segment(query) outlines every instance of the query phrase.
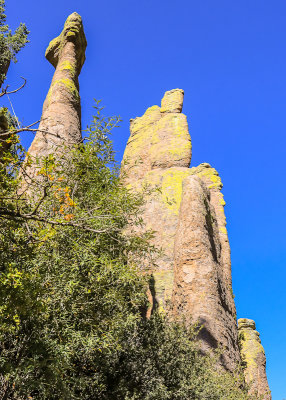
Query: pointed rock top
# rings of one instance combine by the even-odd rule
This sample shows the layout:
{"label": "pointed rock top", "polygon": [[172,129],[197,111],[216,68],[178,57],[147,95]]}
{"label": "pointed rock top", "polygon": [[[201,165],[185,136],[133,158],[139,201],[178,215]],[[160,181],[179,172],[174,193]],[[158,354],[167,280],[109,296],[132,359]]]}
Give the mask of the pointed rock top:
{"label": "pointed rock top", "polygon": [[78,63],[78,68],[79,73],[85,60],[85,51],[87,44],[86,38],[85,36],[81,16],[75,12],[69,15],[64,25],[63,32],[62,30],[61,34],[50,42],[45,54],[48,61],[56,68],[59,60],[65,48],[65,45],[69,42],[74,43],[75,47],[76,56]]}
{"label": "pointed rock top", "polygon": [[165,92],[163,99],[161,101],[161,113],[181,113],[182,111],[184,95],[184,91],[181,89],[175,89]]}

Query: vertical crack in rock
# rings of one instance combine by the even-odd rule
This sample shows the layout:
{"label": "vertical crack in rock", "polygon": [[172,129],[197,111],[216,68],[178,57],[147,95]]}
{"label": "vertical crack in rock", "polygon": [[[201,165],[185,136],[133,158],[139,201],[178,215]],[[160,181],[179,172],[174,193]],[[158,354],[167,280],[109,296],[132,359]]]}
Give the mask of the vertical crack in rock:
{"label": "vertical crack in rock", "polygon": [[[85,51],[87,44],[80,15],[74,12],[66,20],[62,33],[50,42],[45,54],[47,59],[55,68],[55,72],[46,98],[43,107],[41,120],[38,131],[29,149],[28,153],[33,159],[47,156],[51,151],[60,153],[64,147],[75,144],[80,142],[82,138],[81,133],[81,106],[80,102],[78,77],[85,60]],[[35,167],[26,166],[25,170],[23,174],[27,185],[35,173]]]}
{"label": "vertical crack in rock", "polygon": [[246,383],[250,384],[250,394],[255,395],[264,400],[271,400],[271,394],[268,383],[266,373],[266,359],[264,350],[260,339],[259,334],[256,330],[255,322],[252,320],[243,318],[238,320],[239,338],[239,342],[241,350],[241,356],[245,367],[244,372]]}

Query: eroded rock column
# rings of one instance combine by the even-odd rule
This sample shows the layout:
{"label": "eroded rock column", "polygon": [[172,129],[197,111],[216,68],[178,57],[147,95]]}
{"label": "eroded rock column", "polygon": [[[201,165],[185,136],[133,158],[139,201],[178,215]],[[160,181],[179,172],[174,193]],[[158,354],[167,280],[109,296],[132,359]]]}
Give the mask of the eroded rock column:
{"label": "eroded rock column", "polygon": [[157,268],[151,267],[154,278],[154,287],[152,288],[153,306],[168,309],[168,302],[171,298],[173,286],[173,256],[174,240],[178,218],[182,189],[182,180],[188,175],[191,158],[191,143],[186,116],[181,113],[182,109],[184,92],[180,88],[166,92],[162,100],[161,107],[155,106],[148,108],[143,116],[132,120],[130,124],[130,135],[124,155],[121,169],[122,177],[127,185],[139,190],[146,184],[155,190],[146,200],[146,205],[143,218],[147,228],[156,232],[152,243],[162,250],[162,255],[156,260]]}
{"label": "eroded rock column", "polygon": [[[80,101],[78,77],[85,60],[85,51],[87,44],[80,15],[76,13],[72,13],[66,20],[63,31],[60,35],[50,42],[45,55],[49,62],[55,67],[55,71],[50,88],[44,103],[41,120],[38,131],[29,149],[28,154],[33,158],[39,158],[47,156],[51,152],[61,152],[63,148],[80,142],[82,138],[81,133],[81,106]],[[35,174],[34,166],[25,168],[24,178],[28,182]]]}
{"label": "eroded rock column", "polygon": [[271,400],[271,394],[268,383],[266,373],[266,359],[264,350],[260,339],[259,334],[256,330],[255,322],[252,319],[238,319],[239,341],[242,360],[245,365],[244,373],[246,382],[250,385],[250,394],[255,395],[264,400]]}

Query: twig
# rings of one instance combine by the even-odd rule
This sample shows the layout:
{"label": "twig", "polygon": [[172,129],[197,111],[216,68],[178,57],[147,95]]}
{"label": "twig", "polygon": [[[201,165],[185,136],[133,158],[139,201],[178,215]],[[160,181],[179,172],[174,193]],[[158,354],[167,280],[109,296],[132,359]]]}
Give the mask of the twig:
{"label": "twig", "polygon": [[22,77],[20,78],[24,80],[24,83],[18,88],[12,91],[7,91],[9,87],[9,85],[6,86],[6,88],[3,88],[1,94],[0,92],[0,97],[18,92],[20,90],[26,85],[27,81],[24,77]]}

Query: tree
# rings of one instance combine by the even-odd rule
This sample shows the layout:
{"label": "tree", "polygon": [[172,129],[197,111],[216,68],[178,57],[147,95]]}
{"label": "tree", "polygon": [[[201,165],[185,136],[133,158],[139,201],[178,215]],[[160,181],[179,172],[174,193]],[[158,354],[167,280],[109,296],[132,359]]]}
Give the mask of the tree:
{"label": "tree", "polygon": [[234,376],[215,369],[216,359],[201,355],[196,342],[194,328],[171,322],[161,315],[155,313],[149,321],[146,317],[148,276],[139,262],[149,254],[151,263],[156,250],[148,244],[153,232],[137,233],[136,226],[140,225],[142,231],[141,207],[144,203],[144,194],[134,194],[121,184],[109,134],[119,120],[102,118],[98,109],[84,142],[69,152],[62,151],[62,156],[51,155],[42,161],[29,160],[38,171],[38,180],[32,183],[30,201],[18,194],[19,180],[17,173],[24,158],[18,143],[6,151],[5,164],[1,171],[0,216],[0,343],[1,399],[8,399],[154,399],[227,399],[246,400],[247,396],[239,374]]}
{"label": "tree", "polygon": [[26,25],[22,23],[20,25],[13,34],[6,22],[5,7],[5,0],[0,0],[0,87],[1,87],[6,77],[7,72],[10,65],[11,60],[17,62],[16,55],[25,45],[28,41],[28,32]]}

